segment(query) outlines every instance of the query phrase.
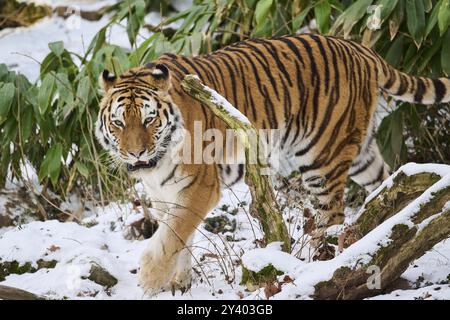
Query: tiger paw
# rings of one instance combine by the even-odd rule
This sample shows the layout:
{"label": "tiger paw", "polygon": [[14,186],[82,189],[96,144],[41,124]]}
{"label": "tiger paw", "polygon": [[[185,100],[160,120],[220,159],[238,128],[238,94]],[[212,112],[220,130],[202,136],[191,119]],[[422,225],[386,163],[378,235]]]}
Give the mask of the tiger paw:
{"label": "tiger paw", "polygon": [[190,268],[189,268],[175,274],[175,275],[172,279],[169,286],[173,296],[174,294],[175,296],[175,291],[180,290],[182,294],[183,294],[191,288],[192,281],[192,277]]}
{"label": "tiger paw", "polygon": [[147,293],[154,294],[166,289],[171,280],[174,276],[176,263],[176,259],[175,255],[163,254],[163,248],[157,248],[154,246],[150,246],[144,253],[140,261],[139,284]]}

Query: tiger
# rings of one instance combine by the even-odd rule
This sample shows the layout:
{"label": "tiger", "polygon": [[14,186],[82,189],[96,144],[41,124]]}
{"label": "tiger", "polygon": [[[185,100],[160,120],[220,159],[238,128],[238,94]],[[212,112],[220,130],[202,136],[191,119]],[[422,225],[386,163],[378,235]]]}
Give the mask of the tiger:
{"label": "tiger", "polygon": [[202,132],[212,128],[225,132],[227,127],[209,108],[192,97],[183,90],[181,83],[186,75],[193,74],[205,85],[213,89],[227,100],[248,119],[256,129],[281,129],[280,144],[281,174],[286,176],[291,172],[299,172],[304,185],[317,200],[318,216],[315,229],[322,230],[344,221],[344,189],[348,177],[370,192],[377,188],[389,175],[390,168],[384,161],[376,142],[374,114],[381,95],[390,96],[396,100],[422,104],[446,103],[450,101],[450,79],[445,77],[432,79],[407,75],[391,66],[372,49],[356,42],[335,37],[312,34],[303,34],[265,39],[258,38],[241,41],[207,54],[188,56],[167,53],[143,66],[132,68],[120,75],[104,70],[100,77],[101,87],[104,93],[96,122],[95,135],[103,148],[125,165],[131,176],[141,180],[147,195],[151,200],[159,227],[150,239],[140,259],[139,286],[150,292],[188,288],[191,283],[191,250],[194,233],[204,218],[218,204],[223,189],[242,180],[245,174],[245,160],[237,163],[197,163],[172,161],[173,155],[180,153],[186,137],[183,132],[193,134],[195,123],[200,123]]}

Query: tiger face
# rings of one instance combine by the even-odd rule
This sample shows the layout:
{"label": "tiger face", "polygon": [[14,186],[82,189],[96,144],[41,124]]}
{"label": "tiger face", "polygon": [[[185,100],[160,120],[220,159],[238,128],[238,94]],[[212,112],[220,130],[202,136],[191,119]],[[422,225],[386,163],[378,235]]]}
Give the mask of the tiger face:
{"label": "tiger face", "polygon": [[96,124],[96,137],[105,149],[115,158],[126,164],[128,171],[133,172],[140,170],[154,168],[167,153],[172,144],[173,132],[181,126],[181,118],[179,110],[173,103],[169,95],[170,83],[170,76],[168,68],[161,64],[154,64],[150,63],[143,67],[131,69],[118,77],[110,74],[106,69],[103,73],[100,80],[106,94],[101,103],[99,115]]}

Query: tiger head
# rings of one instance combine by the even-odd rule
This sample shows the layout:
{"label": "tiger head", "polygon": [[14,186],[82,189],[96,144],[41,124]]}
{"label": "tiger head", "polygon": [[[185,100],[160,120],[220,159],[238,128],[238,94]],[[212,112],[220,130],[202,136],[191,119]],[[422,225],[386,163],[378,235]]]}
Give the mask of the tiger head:
{"label": "tiger head", "polygon": [[96,124],[96,136],[100,143],[115,158],[126,164],[128,171],[133,172],[144,169],[150,169],[156,167],[161,159],[165,156],[173,144],[173,133],[182,126],[181,114],[170,98],[169,92],[171,85],[171,79],[169,70],[165,65],[150,63],[142,67],[134,68],[129,70],[120,76],[116,76],[105,70],[100,77],[100,82],[105,94],[100,106],[100,109]]}

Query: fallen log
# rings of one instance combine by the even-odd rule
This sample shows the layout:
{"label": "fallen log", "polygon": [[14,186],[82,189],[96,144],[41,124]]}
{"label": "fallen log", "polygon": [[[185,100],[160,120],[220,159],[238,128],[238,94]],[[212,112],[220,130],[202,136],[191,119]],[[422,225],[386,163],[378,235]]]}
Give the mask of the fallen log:
{"label": "fallen log", "polygon": [[28,26],[43,18],[52,14],[52,10],[49,6],[45,5],[37,5],[39,4],[21,2],[16,0],[4,0],[0,2],[0,30],[5,28],[24,27]]}
{"label": "fallen log", "polygon": [[[439,242],[450,237],[450,166],[440,166],[444,170],[432,171],[426,171],[412,174],[407,173],[416,165],[411,164],[401,168],[375,195],[370,196],[363,208],[360,216],[352,227],[361,238],[355,245],[362,241],[367,241],[365,237],[378,233],[378,248],[360,258],[366,261],[356,268],[343,266],[335,270],[331,279],[318,283],[315,287],[314,297],[321,299],[361,299],[382,293],[390,284],[399,279],[410,263],[423,255]],[[373,286],[369,283],[374,271],[376,271],[378,286]]]}
{"label": "fallen log", "polygon": [[283,284],[280,292],[275,295],[282,299],[302,298],[327,299],[362,299],[391,291],[410,264],[430,250],[438,243],[450,237],[450,165],[429,165],[407,164],[401,168],[370,196],[361,210],[359,218],[353,227],[362,230],[359,238],[339,255],[330,260],[305,263],[301,261],[295,262],[286,255],[284,259],[272,258],[273,253],[266,251],[247,251],[242,258],[245,267],[257,273],[272,267],[271,272],[294,279],[292,283]]}
{"label": "fallen log", "polygon": [[0,300],[44,300],[44,298],[40,297],[39,296],[27,291],[20,289],[2,285],[0,285]]}

